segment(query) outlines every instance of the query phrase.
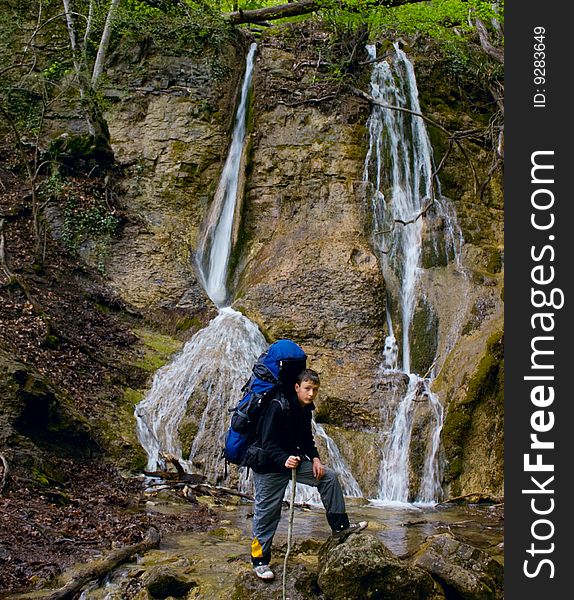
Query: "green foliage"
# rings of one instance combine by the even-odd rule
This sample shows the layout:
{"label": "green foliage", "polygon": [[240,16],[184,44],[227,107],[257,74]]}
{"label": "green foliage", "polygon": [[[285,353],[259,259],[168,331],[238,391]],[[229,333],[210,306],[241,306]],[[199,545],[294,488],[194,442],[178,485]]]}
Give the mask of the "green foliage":
{"label": "green foliage", "polygon": [[70,70],[67,65],[66,65],[59,60],[53,60],[42,70],[42,74],[45,79],[51,82],[54,82],[61,78],[64,75],[70,72]]}
{"label": "green foliage", "polygon": [[103,203],[97,202],[87,206],[81,206],[76,197],[72,196],[68,198],[63,211],[64,218],[62,239],[65,245],[71,250],[76,250],[80,240],[89,237],[95,237],[114,234],[119,226],[119,220],[115,213],[109,210]]}
{"label": "green foliage", "polygon": [[97,238],[113,235],[119,227],[120,220],[114,209],[108,206],[101,191],[99,190],[80,187],[78,181],[65,179],[58,171],[54,171],[51,176],[42,181],[39,190],[41,197],[46,201],[53,202],[62,208],[63,221],[62,228],[62,241],[67,248],[73,252],[77,251],[79,244],[87,238]]}
{"label": "green foliage", "polygon": [[0,100],[7,111],[16,128],[22,132],[35,133],[40,125],[43,104],[41,95],[30,89],[8,85],[4,86],[0,84]]}
{"label": "green foliage", "polygon": [[321,15],[327,24],[335,30],[355,29],[359,27],[367,27],[373,38],[387,32],[395,36],[425,35],[440,40],[455,40],[475,30],[473,19],[479,17],[487,26],[493,18],[502,24],[503,18],[504,3],[479,0],[435,0],[428,2],[420,2],[394,7],[385,7],[381,0],[318,0],[321,10]]}
{"label": "green foliage", "polygon": [[394,8],[380,8],[377,18],[372,20],[373,28],[393,30],[400,35],[408,35],[423,34],[437,39],[448,40],[459,39],[461,35],[475,31],[473,20],[477,17],[487,23],[492,19],[496,19],[502,24],[504,5],[502,1],[498,3],[480,0],[434,0],[430,2],[423,2],[408,4]]}
{"label": "green foliage", "polygon": [[174,54],[197,55],[208,49],[218,51],[227,40],[233,31],[220,12],[219,3],[197,0],[188,0],[172,3],[154,3],[158,6],[151,6],[144,0],[126,0],[118,9],[114,25],[114,35],[116,39],[126,36],[138,39],[147,39],[159,50]]}

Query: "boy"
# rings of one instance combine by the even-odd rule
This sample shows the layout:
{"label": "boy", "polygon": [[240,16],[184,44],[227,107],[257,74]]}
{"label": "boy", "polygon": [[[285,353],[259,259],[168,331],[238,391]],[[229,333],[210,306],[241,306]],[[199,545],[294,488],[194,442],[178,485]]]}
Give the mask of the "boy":
{"label": "boy", "polygon": [[361,531],[368,525],[366,521],[350,524],[346,511],[342,490],[335,472],[322,464],[312,434],[312,413],[320,384],[318,373],[310,369],[306,369],[298,375],[293,390],[280,390],[268,407],[260,422],[258,430],[258,444],[265,454],[265,464],[254,469],[255,501],[251,555],[254,572],[262,580],[273,580],[274,574],[269,566],[271,555],[271,546],[281,515],[281,507],[286,487],[291,478],[291,469],[297,469],[297,481],[318,488],[326,512],[326,516],[334,536],[338,537]]}

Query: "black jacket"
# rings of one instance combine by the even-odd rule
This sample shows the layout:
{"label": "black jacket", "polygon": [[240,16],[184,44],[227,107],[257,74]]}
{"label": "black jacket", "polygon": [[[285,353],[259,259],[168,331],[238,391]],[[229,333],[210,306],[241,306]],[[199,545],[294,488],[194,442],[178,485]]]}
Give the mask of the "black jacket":
{"label": "black jacket", "polygon": [[295,393],[286,394],[281,392],[271,401],[260,421],[258,431],[258,445],[264,450],[266,460],[263,466],[256,469],[258,473],[279,472],[286,472],[291,471],[284,465],[290,455],[299,456],[304,460],[311,460],[319,455],[312,434],[312,410],[316,407],[312,405],[301,407]]}

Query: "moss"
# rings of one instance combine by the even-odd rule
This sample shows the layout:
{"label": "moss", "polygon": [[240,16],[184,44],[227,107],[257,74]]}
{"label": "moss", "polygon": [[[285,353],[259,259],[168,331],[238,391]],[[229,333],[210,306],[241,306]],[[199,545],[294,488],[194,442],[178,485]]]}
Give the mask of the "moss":
{"label": "moss", "polygon": [[144,398],[145,394],[142,390],[136,390],[131,388],[127,388],[124,390],[124,394],[123,398],[126,404],[130,406],[134,406],[138,404]]}
{"label": "moss", "polygon": [[466,433],[471,423],[471,417],[465,412],[450,412],[445,419],[442,432],[443,439],[443,443],[451,447],[455,445],[460,447],[460,444],[456,444],[456,440],[460,440]]}
{"label": "moss", "polygon": [[449,463],[447,470],[445,474],[445,478],[447,481],[455,479],[462,474],[463,467],[463,463],[462,458],[458,457]]}
{"label": "moss", "polygon": [[196,436],[199,429],[198,423],[190,417],[186,415],[178,427],[178,437],[185,454],[191,450],[192,443]]}
{"label": "moss", "polygon": [[433,363],[436,355],[438,340],[438,319],[431,306],[423,301],[418,306],[413,317],[410,334],[411,340],[411,371],[422,374],[426,373]]}
{"label": "moss", "polygon": [[502,330],[493,334],[487,341],[487,352],[480,362],[475,373],[469,382],[466,396],[462,404],[472,405],[477,403],[488,395],[493,397],[501,403],[503,399],[504,379],[503,348],[504,340]]}
{"label": "moss", "polygon": [[41,470],[36,467],[34,467],[31,472],[33,481],[42,486],[47,487],[50,485],[50,480]]}
{"label": "moss", "polygon": [[166,335],[161,334],[147,329],[139,329],[134,331],[144,345],[144,355],[136,362],[136,366],[141,368],[150,373],[154,372],[166,364],[177,351],[181,349],[183,342]]}
{"label": "moss", "polygon": [[[473,417],[479,407],[491,414],[493,423],[503,416],[504,371],[503,348],[504,344],[503,330],[492,334],[487,341],[485,353],[466,386],[467,391],[463,399],[457,403],[450,405],[444,422],[441,438],[448,466],[445,475],[445,482],[450,483],[455,482],[464,471],[465,463],[463,452],[468,451],[466,440],[473,427]],[[487,443],[491,446],[490,451],[502,456],[503,437],[496,436]],[[458,489],[456,485],[451,490],[451,496]]]}
{"label": "moss", "polygon": [[502,256],[501,251],[497,248],[490,248],[486,251],[488,252],[487,265],[487,271],[490,273],[500,273],[502,269]]}
{"label": "moss", "polygon": [[204,325],[201,320],[198,316],[185,316],[179,319],[178,319],[175,325],[175,330],[179,332],[180,331],[186,331],[193,328],[195,330],[201,329]]}
{"label": "moss", "polygon": [[105,135],[78,134],[80,135],[64,135],[57,138],[51,142],[48,151],[48,155],[55,161],[71,172],[77,172],[90,171],[96,168],[104,170],[112,165],[114,161],[114,156],[108,140]]}

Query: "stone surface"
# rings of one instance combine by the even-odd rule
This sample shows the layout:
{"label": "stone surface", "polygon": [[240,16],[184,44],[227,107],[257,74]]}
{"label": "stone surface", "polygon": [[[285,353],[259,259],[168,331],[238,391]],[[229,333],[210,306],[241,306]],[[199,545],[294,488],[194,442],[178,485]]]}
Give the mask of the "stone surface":
{"label": "stone surface", "polygon": [[372,599],[405,600],[420,600],[427,599],[438,600],[444,597],[430,576],[421,569],[402,561],[386,548],[381,541],[369,534],[351,535],[345,542],[332,547],[327,545],[321,556],[321,566],[318,579],[320,588],[330,600],[361,600]]}
{"label": "stone surface", "polygon": [[238,48],[231,45],[216,59],[228,69],[229,75],[223,84],[214,73],[214,62],[180,56],[137,56],[137,68],[129,62],[136,60],[130,53],[118,56],[109,72],[110,82],[105,93],[110,101],[107,117],[116,161],[124,173],[117,190],[129,217],[121,235],[110,247],[105,267],[113,285],[123,298],[139,308],[154,309],[181,309],[189,315],[213,316],[213,309],[200,284],[194,255],[202,223],[213,194],[226,153],[237,90],[244,66],[240,43]]}
{"label": "stone surface", "polygon": [[193,580],[177,571],[174,567],[167,565],[160,565],[151,569],[145,576],[143,583],[153,598],[161,599],[165,599],[171,596],[178,597],[184,597],[191,589],[197,585]]}
{"label": "stone surface", "polygon": [[[372,381],[378,365],[383,342],[384,306],[384,285],[378,264],[370,246],[368,228],[369,208],[361,182],[363,165],[365,126],[357,123],[357,110],[366,119],[366,114],[355,106],[353,119],[337,108],[325,112],[308,104],[298,106],[270,105],[265,99],[294,78],[295,54],[264,45],[261,49],[254,78],[254,102],[250,156],[236,275],[236,307],[257,323],[268,338],[290,337],[302,344],[309,357],[309,364],[323,375],[319,406],[333,406],[335,410],[322,408],[322,420],[355,427],[371,424],[376,401]],[[343,98],[343,103],[351,104],[351,100]]]}
{"label": "stone surface", "polygon": [[0,448],[10,448],[10,459],[15,463],[42,470],[51,468],[44,462],[45,452],[52,446],[76,446],[87,451],[96,447],[91,437],[91,428],[87,421],[73,409],[70,402],[35,370],[16,360],[0,347]]}
{"label": "stone surface", "polygon": [[503,566],[481,550],[457,540],[448,534],[439,534],[428,539],[412,558],[411,563],[427,571],[445,587],[450,597],[466,600],[499,600],[503,598]]}
{"label": "stone surface", "polygon": [[[233,595],[233,600],[279,600],[283,599],[282,588],[282,577],[283,570],[282,566],[272,565],[276,576],[273,582],[264,582],[257,578],[251,570],[238,576],[236,580]],[[288,565],[286,584],[287,598],[291,600],[325,600],[325,597],[321,594],[317,585],[317,575],[300,564]]]}

